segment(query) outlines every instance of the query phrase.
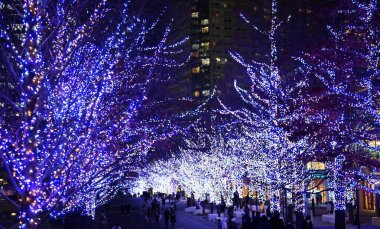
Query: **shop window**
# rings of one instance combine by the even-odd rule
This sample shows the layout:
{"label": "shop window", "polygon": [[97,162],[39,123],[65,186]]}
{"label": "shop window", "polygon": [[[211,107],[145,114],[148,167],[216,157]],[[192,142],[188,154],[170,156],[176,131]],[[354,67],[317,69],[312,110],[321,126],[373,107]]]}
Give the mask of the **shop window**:
{"label": "shop window", "polygon": [[306,166],[308,170],[325,170],[325,166],[324,163],[318,162],[308,162]]}
{"label": "shop window", "polygon": [[[375,194],[371,192],[363,190],[364,210],[365,209],[370,210],[374,210],[375,208]],[[362,182],[364,183],[363,185],[368,188],[370,189],[374,189],[373,185],[372,185],[367,182]]]}

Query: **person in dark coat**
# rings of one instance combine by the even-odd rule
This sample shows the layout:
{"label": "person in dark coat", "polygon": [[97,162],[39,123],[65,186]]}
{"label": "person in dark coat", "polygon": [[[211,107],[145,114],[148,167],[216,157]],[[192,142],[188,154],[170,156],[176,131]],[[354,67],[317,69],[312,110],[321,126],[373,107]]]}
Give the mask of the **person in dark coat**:
{"label": "person in dark coat", "polygon": [[251,229],[258,229],[258,226],[260,222],[260,212],[256,212],[256,214],[253,218],[252,216],[252,220]]}
{"label": "person in dark coat", "polygon": [[130,203],[127,201],[125,204],[125,210],[127,217],[130,213]]}
{"label": "person in dark coat", "polygon": [[280,213],[278,211],[274,211],[273,217],[270,220],[271,226],[272,224],[272,229],[284,229],[284,226],[283,221],[284,220],[280,219]]}
{"label": "person in dark coat", "polygon": [[107,203],[104,205],[106,214],[108,214],[110,210],[110,205],[111,204]]}
{"label": "person in dark coat", "polygon": [[250,199],[248,194],[245,198],[245,205],[248,206],[249,206]]}
{"label": "person in dark coat", "polygon": [[249,229],[250,227],[251,221],[251,217],[249,216],[249,212],[247,212],[243,215],[242,220],[242,225],[241,229]]}
{"label": "person in dark coat", "polygon": [[259,221],[258,229],[272,229],[272,227],[268,220],[268,219],[264,214],[261,218],[260,223]]}
{"label": "person in dark coat", "polygon": [[292,222],[288,220],[285,226],[285,229],[295,229],[292,223],[290,223]]}
{"label": "person in dark coat", "polygon": [[238,206],[239,198],[239,194],[237,190],[233,193],[233,206],[239,207]]}
{"label": "person in dark coat", "polygon": [[303,223],[302,229],[313,229],[313,225],[311,220],[311,216],[309,215],[307,215]]}
{"label": "person in dark coat", "polygon": [[171,225],[173,228],[176,221],[176,217],[175,210],[173,207],[170,212],[170,217]]}
{"label": "person in dark coat", "polygon": [[166,201],[165,196],[162,196],[162,201],[161,199],[162,203],[161,207],[162,205],[162,208],[165,208],[165,203]]}
{"label": "person in dark coat", "polygon": [[241,229],[249,229],[251,224],[251,220],[249,208],[245,207],[244,212],[244,214],[242,216],[242,225]]}
{"label": "person in dark coat", "polygon": [[121,215],[124,216],[125,214],[125,205],[126,204],[122,203],[120,209],[121,207]]}
{"label": "person in dark coat", "polygon": [[232,218],[234,217],[233,210],[233,206],[229,206],[227,210],[228,222],[229,228],[233,227],[231,226],[232,224]]}
{"label": "person in dark coat", "polygon": [[271,218],[272,216],[272,214],[270,210],[270,206],[268,206],[266,210],[266,214],[267,218]]}
{"label": "person in dark coat", "polygon": [[146,219],[148,223],[150,223],[152,214],[152,207],[148,207],[147,211],[146,212]]}
{"label": "person in dark coat", "polygon": [[156,224],[158,224],[160,215],[160,211],[157,207],[154,211],[154,216]]}
{"label": "person in dark coat", "polygon": [[169,225],[169,222],[170,212],[168,208],[166,208],[164,212],[164,218],[166,227],[170,226]]}

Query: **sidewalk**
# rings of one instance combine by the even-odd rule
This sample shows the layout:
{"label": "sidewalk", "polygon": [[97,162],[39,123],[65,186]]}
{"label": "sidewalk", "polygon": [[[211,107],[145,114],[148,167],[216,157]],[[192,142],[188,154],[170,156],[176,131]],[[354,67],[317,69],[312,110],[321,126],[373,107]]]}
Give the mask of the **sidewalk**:
{"label": "sidewalk", "polygon": [[[326,222],[322,222],[322,217],[320,216],[316,216],[314,217],[313,218],[313,224],[315,229],[334,229],[334,225],[330,223]],[[370,218],[366,217],[362,217],[362,220],[361,229],[380,229],[380,226],[376,226],[370,225]],[[194,215],[187,213],[185,213],[182,211],[187,217],[192,218],[199,218],[204,220],[205,222],[210,223],[214,225],[215,226],[211,228],[215,228],[216,227],[216,223],[212,223],[207,220],[207,216],[192,216]],[[357,225],[347,224],[346,227],[346,229],[357,229],[358,227]],[[181,207],[182,205],[184,209],[185,207],[185,203],[181,203]]]}
{"label": "sidewalk", "polygon": [[[320,216],[314,216],[312,219],[313,224],[315,229],[334,229],[334,225],[330,223],[326,222],[322,222],[322,217]],[[369,221],[367,220],[364,221],[364,223],[362,219],[361,229],[380,229],[380,226],[375,226],[371,225]],[[357,229],[358,227],[357,225],[353,225],[348,223],[346,225],[346,229]]]}

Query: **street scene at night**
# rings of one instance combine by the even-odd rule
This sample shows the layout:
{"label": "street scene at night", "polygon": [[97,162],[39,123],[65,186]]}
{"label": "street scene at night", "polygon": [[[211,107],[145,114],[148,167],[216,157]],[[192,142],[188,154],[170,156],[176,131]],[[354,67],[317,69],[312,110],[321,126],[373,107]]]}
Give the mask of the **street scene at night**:
{"label": "street scene at night", "polygon": [[294,229],[380,229],[380,0],[0,0],[0,229]]}

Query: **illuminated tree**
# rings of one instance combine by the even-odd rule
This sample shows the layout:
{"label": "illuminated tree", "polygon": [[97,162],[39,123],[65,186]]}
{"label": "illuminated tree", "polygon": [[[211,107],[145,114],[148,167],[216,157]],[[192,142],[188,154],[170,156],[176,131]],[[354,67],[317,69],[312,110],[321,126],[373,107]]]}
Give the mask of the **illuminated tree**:
{"label": "illuminated tree", "polygon": [[304,66],[302,76],[309,78],[309,86],[303,88],[300,94],[303,98],[297,111],[299,115],[296,122],[300,132],[309,132],[309,140],[315,144],[315,159],[328,163],[334,189],[334,198],[336,214],[336,227],[341,228],[345,227],[344,215],[347,192],[347,183],[358,184],[355,179],[362,166],[372,169],[379,169],[379,162],[371,157],[369,150],[379,150],[375,147],[371,146],[371,142],[377,140],[375,128],[379,127],[379,92],[376,84],[379,72],[379,31],[376,23],[377,1],[360,2],[355,0],[346,2],[345,8],[338,11],[338,15],[343,19],[339,25],[327,27],[332,36],[332,42],[326,44],[322,49],[310,54],[306,54],[300,59]]}
{"label": "illuminated tree", "polygon": [[[280,211],[280,196],[283,189],[289,187],[303,187],[303,183],[307,176],[304,170],[304,166],[309,158],[313,146],[306,141],[306,136],[298,136],[294,137],[291,130],[292,123],[294,118],[297,114],[293,112],[292,107],[298,103],[297,91],[303,86],[303,82],[297,83],[285,80],[286,77],[280,72],[277,48],[277,33],[281,26],[285,21],[278,20],[277,5],[277,1],[273,0],[271,6],[271,24],[269,30],[263,30],[254,25],[242,14],[241,17],[268,40],[270,45],[269,61],[261,60],[247,60],[237,52],[230,52],[231,56],[245,68],[251,82],[251,86],[249,90],[243,89],[235,81],[235,87],[245,105],[244,108],[234,110],[221,103],[223,107],[222,114],[232,115],[236,120],[233,125],[237,124],[241,130],[241,136],[248,144],[240,147],[244,148],[249,166],[247,172],[252,181],[253,188],[262,193],[268,187],[270,195],[271,209]],[[301,190],[296,190],[296,196],[302,198],[303,189]],[[302,200],[297,206],[297,210],[303,211]],[[295,173],[299,177],[294,177]]]}
{"label": "illuminated tree", "polygon": [[[106,13],[110,10],[109,3],[105,0],[84,8],[76,2],[61,1],[51,5],[47,2],[27,0],[22,6],[10,5],[18,10],[18,19],[22,28],[18,33],[1,21],[1,42],[0,47],[2,64],[6,72],[6,84],[2,84],[0,105],[12,108],[0,110],[0,154],[12,184],[22,200],[18,202],[12,201],[20,210],[19,217],[21,228],[33,228],[40,224],[50,212],[66,212],[77,206],[85,206],[83,210],[85,214],[91,214],[96,206],[102,203],[114,194],[114,188],[130,166],[141,159],[155,142],[176,133],[176,128],[168,121],[149,115],[149,109],[157,105],[155,101],[150,100],[149,92],[155,83],[166,80],[170,75],[169,68],[181,65],[179,58],[181,51],[178,47],[186,41],[169,44],[170,24],[163,28],[159,26],[159,19],[148,20],[132,16],[128,10],[128,4],[124,4],[119,22],[103,27],[105,21],[109,23]],[[4,12],[10,7],[3,7]]]}
{"label": "illuminated tree", "polygon": [[[173,192],[180,185],[182,190],[189,194],[193,193],[195,198],[203,200],[207,194],[210,195],[210,200],[220,204],[222,195],[228,204],[232,203],[231,199],[236,187],[242,187],[243,164],[240,157],[235,153],[237,153],[220,134],[199,134],[199,141],[191,141],[187,140],[187,148],[182,148],[180,154],[165,161],[157,161],[147,166],[142,174],[138,183],[146,189],[150,187],[155,190],[167,193]],[[210,147],[206,152],[200,149],[207,143]]]}

